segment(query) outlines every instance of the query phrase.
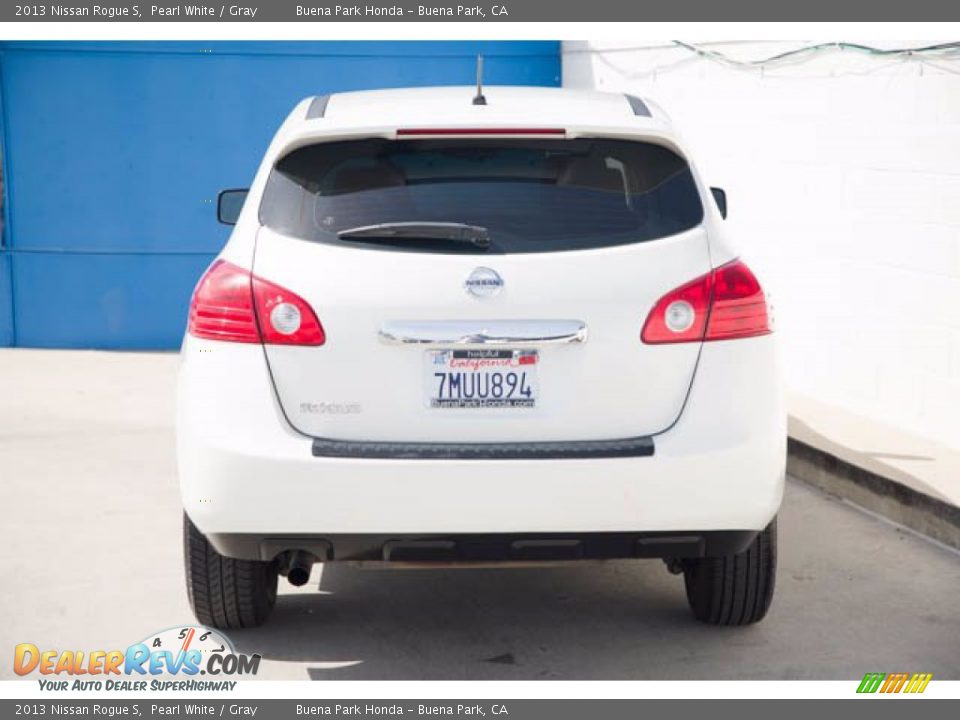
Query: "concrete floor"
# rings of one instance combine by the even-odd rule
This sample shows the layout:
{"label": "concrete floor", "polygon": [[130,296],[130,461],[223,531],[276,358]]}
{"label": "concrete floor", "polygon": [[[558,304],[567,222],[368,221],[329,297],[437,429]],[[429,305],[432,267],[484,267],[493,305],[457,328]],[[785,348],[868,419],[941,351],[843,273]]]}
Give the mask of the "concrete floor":
{"label": "concrete floor", "polygon": [[[383,571],[333,566],[316,571],[309,587],[295,590],[283,584],[275,615],[263,629],[230,633],[239,650],[263,654],[260,677],[271,679],[728,679],[855,679],[867,671],[927,671],[942,679],[960,679],[960,556],[792,481],[788,486],[780,527],[780,568],[774,605],[763,624],[743,629],[716,629],[695,624],[689,617],[680,579],[669,575],[658,561],[522,570]],[[0,679],[13,678],[10,649],[20,641],[58,649],[120,649],[156,630],[192,622],[183,585],[173,434],[173,389],[177,357],[163,354],[51,352],[10,350],[0,352],[0,506],[4,513],[0,542],[0,645],[8,659],[0,665]]]}

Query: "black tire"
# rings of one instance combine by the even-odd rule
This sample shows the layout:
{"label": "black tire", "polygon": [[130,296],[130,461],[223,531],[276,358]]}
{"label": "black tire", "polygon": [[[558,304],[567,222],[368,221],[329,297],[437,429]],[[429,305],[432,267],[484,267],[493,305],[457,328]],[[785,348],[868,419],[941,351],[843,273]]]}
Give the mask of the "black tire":
{"label": "black tire", "polygon": [[766,615],[772,600],[775,585],[777,552],[777,522],[775,517],[771,524],[759,534],[747,549],[735,555],[703,558],[684,562],[684,576],[688,602],[695,617],[702,622],[715,625],[738,626],[756,623]]}
{"label": "black tire", "polygon": [[221,629],[237,629],[259,626],[267,619],[276,602],[278,570],[275,563],[234,559],[220,555],[184,513],[183,527],[185,573],[188,598],[193,611],[200,624]]}

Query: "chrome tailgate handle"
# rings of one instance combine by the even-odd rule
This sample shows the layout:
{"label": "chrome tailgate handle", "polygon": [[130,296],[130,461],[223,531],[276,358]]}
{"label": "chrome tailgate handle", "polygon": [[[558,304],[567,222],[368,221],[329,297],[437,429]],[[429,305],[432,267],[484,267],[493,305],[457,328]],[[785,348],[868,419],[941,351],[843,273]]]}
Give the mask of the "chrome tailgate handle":
{"label": "chrome tailgate handle", "polygon": [[583,343],[587,340],[587,328],[584,322],[576,320],[482,320],[478,321],[386,321],[378,332],[381,342],[392,344],[445,345],[545,345]]}

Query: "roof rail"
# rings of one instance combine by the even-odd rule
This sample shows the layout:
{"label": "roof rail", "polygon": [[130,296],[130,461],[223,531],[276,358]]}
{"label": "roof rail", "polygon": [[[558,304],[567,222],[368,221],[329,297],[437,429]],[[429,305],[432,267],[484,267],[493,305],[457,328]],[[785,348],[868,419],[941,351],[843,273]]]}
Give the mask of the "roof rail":
{"label": "roof rail", "polygon": [[320,95],[314,97],[307,110],[306,119],[321,118],[325,116],[326,109],[331,96],[329,95]]}
{"label": "roof rail", "polygon": [[650,110],[646,103],[641,99],[635,96],[625,94],[624,96],[629,103],[635,116],[641,116],[652,117]]}

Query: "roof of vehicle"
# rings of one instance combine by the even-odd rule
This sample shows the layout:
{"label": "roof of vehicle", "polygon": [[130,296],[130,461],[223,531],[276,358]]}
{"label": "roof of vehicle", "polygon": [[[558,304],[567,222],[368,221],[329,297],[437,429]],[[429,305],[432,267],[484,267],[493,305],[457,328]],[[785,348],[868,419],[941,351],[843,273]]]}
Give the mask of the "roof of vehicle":
{"label": "roof of vehicle", "polygon": [[282,145],[290,147],[315,137],[335,135],[382,134],[400,129],[444,128],[552,128],[568,130],[568,136],[594,130],[612,134],[650,133],[662,135],[673,135],[670,119],[662,109],[651,101],[624,94],[565,88],[503,86],[484,86],[485,104],[473,104],[477,91],[476,86],[453,86],[358,91],[316,96],[303,100],[292,112],[278,135]]}

